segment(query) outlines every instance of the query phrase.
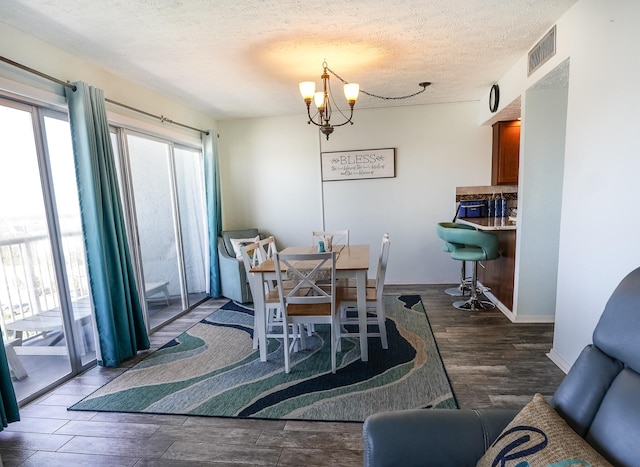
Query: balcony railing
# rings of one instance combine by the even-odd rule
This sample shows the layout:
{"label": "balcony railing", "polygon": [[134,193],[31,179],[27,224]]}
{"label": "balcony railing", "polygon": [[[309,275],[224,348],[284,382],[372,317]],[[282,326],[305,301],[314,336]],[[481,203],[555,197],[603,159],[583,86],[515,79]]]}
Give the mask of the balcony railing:
{"label": "balcony railing", "polygon": [[[60,310],[60,300],[49,237],[45,234],[35,234],[11,238],[0,239],[0,322],[5,342],[14,338],[13,332],[7,330],[7,325],[54,310]],[[77,302],[89,296],[87,272],[82,236],[79,230],[62,234],[62,243],[65,259],[65,264],[72,302]],[[33,339],[39,336],[39,332],[29,332],[22,335],[23,340]]]}

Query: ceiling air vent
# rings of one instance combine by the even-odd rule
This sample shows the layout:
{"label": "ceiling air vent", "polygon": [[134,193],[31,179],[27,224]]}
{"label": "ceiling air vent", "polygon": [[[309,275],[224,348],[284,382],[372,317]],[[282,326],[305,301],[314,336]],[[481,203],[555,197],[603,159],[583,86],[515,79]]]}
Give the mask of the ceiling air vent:
{"label": "ceiling air vent", "polygon": [[541,66],[556,53],[556,26],[554,25],[551,29],[530,51],[528,55],[528,76],[531,76],[533,72]]}

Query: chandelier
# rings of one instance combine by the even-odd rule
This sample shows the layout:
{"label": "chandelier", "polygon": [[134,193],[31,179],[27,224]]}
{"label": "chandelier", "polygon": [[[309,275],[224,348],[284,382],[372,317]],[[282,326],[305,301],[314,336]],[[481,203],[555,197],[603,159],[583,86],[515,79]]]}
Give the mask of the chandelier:
{"label": "chandelier", "polygon": [[[309,81],[299,83],[300,92],[306,104],[309,119],[308,124],[313,124],[319,127],[320,131],[326,136],[327,140],[333,132],[335,127],[343,126],[349,123],[353,124],[352,119],[354,106],[359,94],[359,84],[355,83],[344,83],[344,93],[350,108],[350,114],[345,122],[338,124],[330,124],[332,114],[331,101],[333,98],[330,88],[328,69],[326,60],[323,64],[324,71],[321,76],[323,89],[322,91],[315,92],[315,82]],[[310,107],[313,100],[318,110],[318,121],[316,122],[311,115]]]}
{"label": "chandelier", "polygon": [[[353,124],[352,119],[354,106],[360,92],[361,92],[359,84],[355,83],[348,83],[329,68],[325,60],[323,63],[323,72],[321,76],[322,82],[322,91],[315,92],[315,82],[309,81],[299,83],[300,92],[306,104],[308,117],[308,124],[313,124],[319,127],[320,131],[325,135],[327,140],[333,132],[335,127],[343,126],[349,123]],[[339,80],[344,83],[344,93],[350,109],[348,118],[338,107],[338,110],[346,120],[342,123],[336,124],[331,124],[332,108],[332,100],[335,105],[331,91],[330,84],[330,77],[329,73],[333,74]],[[410,98],[425,91],[427,87],[432,84],[429,82],[422,82],[418,85],[423,89],[410,95],[395,97],[384,97],[361,90],[365,94],[375,98],[387,100],[394,100]],[[310,109],[312,100],[317,108],[317,113],[312,117]],[[317,121],[313,120],[317,115]]]}

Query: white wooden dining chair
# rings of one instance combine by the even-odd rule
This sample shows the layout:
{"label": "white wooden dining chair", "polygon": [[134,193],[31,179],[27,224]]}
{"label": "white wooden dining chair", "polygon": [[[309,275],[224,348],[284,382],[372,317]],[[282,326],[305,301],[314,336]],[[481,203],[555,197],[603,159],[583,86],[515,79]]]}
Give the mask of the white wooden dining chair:
{"label": "white wooden dining chair", "polygon": [[312,246],[317,246],[320,240],[324,242],[326,247],[327,237],[329,237],[331,245],[349,245],[349,230],[347,229],[345,230],[317,231],[312,231]]}
{"label": "white wooden dining chair", "polygon": [[[276,251],[275,238],[272,236],[270,236],[255,243],[257,244],[256,252],[258,256],[257,258],[258,264],[260,264],[269,259],[272,259]],[[265,282],[265,288],[269,291],[275,290],[275,280],[270,280]]]}
{"label": "white wooden dining chair", "polygon": [[[388,343],[386,329],[386,318],[383,300],[383,290],[386,273],[390,243],[390,238],[388,233],[383,234],[382,246],[375,281],[375,287],[367,287],[366,291],[367,311],[367,325],[377,325],[379,332],[367,332],[367,336],[380,337],[383,349],[388,349]],[[339,287],[337,292],[340,305],[339,309],[340,323],[340,337],[344,337],[358,335],[358,330],[354,331],[348,331],[346,327],[358,326],[357,307],[357,289],[354,287]]]}
{"label": "white wooden dining chair", "polygon": [[274,236],[270,236],[257,242],[258,247],[257,252],[259,256],[260,263],[261,263],[273,257],[276,251],[275,239]]}
{"label": "white wooden dining chair", "polygon": [[[266,315],[265,320],[267,337],[280,337],[282,334],[274,334],[274,328],[282,326],[282,316],[279,295],[273,286],[268,283],[264,283],[262,287],[258,287],[250,271],[254,267],[269,259],[264,255],[265,249],[260,243],[269,244],[266,239],[259,242],[251,243],[240,248],[242,258],[251,290],[252,296],[255,297],[260,293],[264,294],[265,307]],[[253,346],[254,350],[258,348],[258,335],[257,312],[254,306],[254,323]]]}
{"label": "white wooden dining chair", "polygon": [[[349,245],[349,232],[348,228],[343,230],[312,231],[312,246],[317,249],[320,241],[324,242],[324,246],[323,251],[332,251],[332,245]],[[307,326],[308,333],[310,336],[314,329],[313,324]],[[326,245],[328,241],[331,246]],[[320,282],[323,283],[322,279]]]}
{"label": "white wooden dining chair", "polygon": [[[366,283],[366,288],[377,288],[380,284],[384,285],[384,277],[381,277],[381,275],[383,264],[383,258],[384,254],[385,242],[389,240],[389,233],[384,233],[383,236],[381,245],[380,254],[377,266],[376,277],[372,278],[367,278]],[[356,288],[356,279],[352,278],[343,278],[336,281],[336,286],[339,288],[343,288],[347,287]],[[386,263],[384,267],[386,273]]]}
{"label": "white wooden dining chair", "polygon": [[[339,322],[336,304],[335,275],[336,271],[335,266],[336,256],[335,252],[306,254],[286,254],[276,253],[274,259],[278,290],[282,312],[284,327],[293,326],[292,343],[289,342],[289,331],[283,334],[284,365],[286,374],[290,372],[290,356],[299,338],[300,348],[305,349],[305,333],[301,326],[312,324],[330,324],[331,369],[334,374],[336,370],[336,356],[338,337]],[[295,284],[290,290],[283,287],[285,281],[289,281]],[[317,284],[318,279],[328,280],[328,284],[321,287]]]}

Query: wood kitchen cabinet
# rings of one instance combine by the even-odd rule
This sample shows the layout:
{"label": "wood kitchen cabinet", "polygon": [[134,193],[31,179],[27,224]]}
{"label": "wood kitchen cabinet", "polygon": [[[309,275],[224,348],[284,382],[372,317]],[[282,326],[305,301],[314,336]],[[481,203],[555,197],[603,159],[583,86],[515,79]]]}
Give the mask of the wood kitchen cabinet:
{"label": "wood kitchen cabinet", "polygon": [[492,185],[514,185],[518,183],[519,156],[520,142],[520,131],[521,123],[518,119],[514,121],[503,121],[493,124],[492,172]]}

